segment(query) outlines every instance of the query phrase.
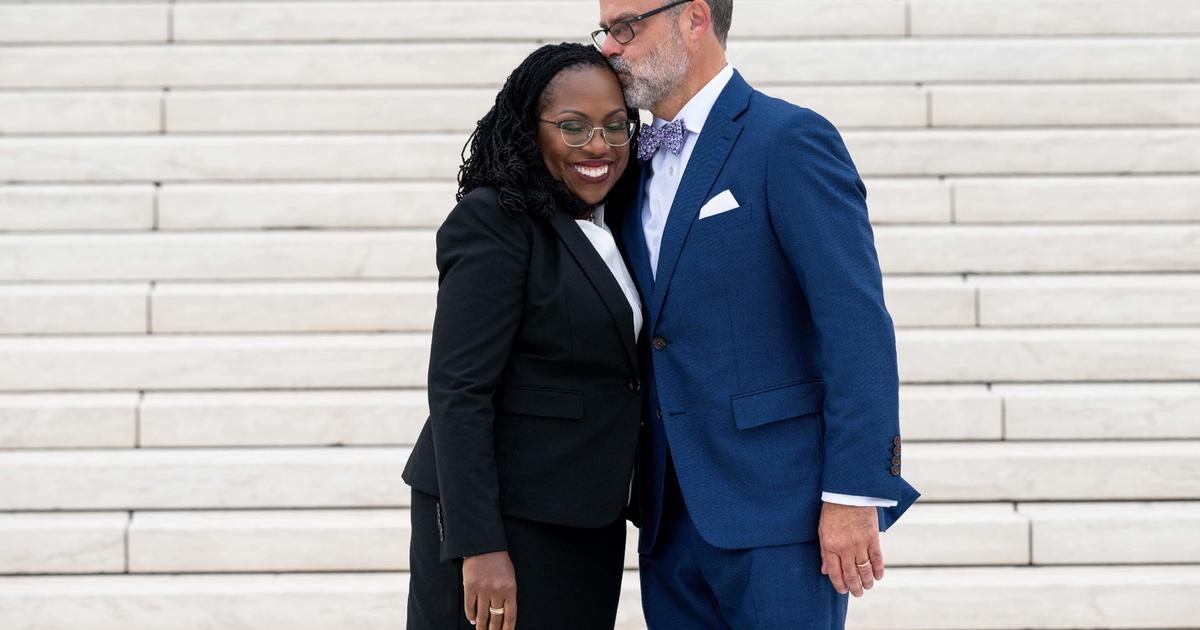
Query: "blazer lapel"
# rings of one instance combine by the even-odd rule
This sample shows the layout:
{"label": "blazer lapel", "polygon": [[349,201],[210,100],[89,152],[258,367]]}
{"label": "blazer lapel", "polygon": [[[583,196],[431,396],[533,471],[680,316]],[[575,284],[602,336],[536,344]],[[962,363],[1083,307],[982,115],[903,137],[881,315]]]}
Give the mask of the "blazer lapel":
{"label": "blazer lapel", "polygon": [[652,324],[657,322],[677,262],[687,235],[741,131],[742,127],[735,119],[745,108],[752,90],[736,71],[711,110],[690,157],[667,218],[661,243],[653,294],[649,309]]}
{"label": "blazer lapel", "polygon": [[550,222],[574,259],[598,293],[610,314],[623,342],[623,348],[632,367],[637,368],[636,342],[628,335],[632,331],[633,317],[630,305],[614,275],[595,248],[572,218],[562,211],[555,211],[551,217]]}
{"label": "blazer lapel", "polygon": [[641,220],[642,209],[645,198],[645,186],[651,171],[649,161],[642,163],[640,180],[635,202],[632,206],[623,209],[620,222],[620,244],[638,287],[643,305],[649,305],[653,297],[654,281],[649,262],[649,255]]}

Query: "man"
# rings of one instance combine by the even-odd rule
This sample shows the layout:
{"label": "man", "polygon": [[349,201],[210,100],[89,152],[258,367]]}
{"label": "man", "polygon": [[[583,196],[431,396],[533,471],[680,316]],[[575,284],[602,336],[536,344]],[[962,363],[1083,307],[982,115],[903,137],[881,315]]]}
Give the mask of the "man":
{"label": "man", "polygon": [[650,110],[655,119],[639,140],[644,175],[642,193],[622,219],[622,243],[648,310],[650,406],[638,471],[641,515],[640,566],[644,610],[650,629],[749,628],[843,628],[849,592],[858,597],[885,573],[878,537],[919,495],[899,475],[898,381],[893,324],[884,304],[881,277],[865,204],[865,190],[836,129],[816,113],[755,92],[725,61],[725,41],[731,22],[732,0],[600,0],[601,20],[593,39],[618,73],[629,105]]}

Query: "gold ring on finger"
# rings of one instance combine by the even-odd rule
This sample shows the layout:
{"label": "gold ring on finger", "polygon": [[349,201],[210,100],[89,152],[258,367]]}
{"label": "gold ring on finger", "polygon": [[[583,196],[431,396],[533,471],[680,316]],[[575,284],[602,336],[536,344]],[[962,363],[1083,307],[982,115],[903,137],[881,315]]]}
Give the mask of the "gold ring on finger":
{"label": "gold ring on finger", "polygon": [[856,563],[856,567],[860,569],[864,568],[870,565],[871,564],[870,560],[868,560],[862,563]]}
{"label": "gold ring on finger", "polygon": [[505,611],[503,607],[499,608],[495,608],[489,607],[489,613],[493,615],[504,615]]}

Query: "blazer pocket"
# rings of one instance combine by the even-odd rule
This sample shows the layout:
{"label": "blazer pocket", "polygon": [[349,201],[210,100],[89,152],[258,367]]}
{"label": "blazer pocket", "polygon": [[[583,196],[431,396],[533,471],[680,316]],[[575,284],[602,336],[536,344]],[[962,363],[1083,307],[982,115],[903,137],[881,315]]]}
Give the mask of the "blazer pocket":
{"label": "blazer pocket", "polygon": [[739,395],[731,398],[735,425],[740,429],[748,429],[787,419],[813,414],[822,410],[824,389],[823,382],[819,379],[810,379]]}
{"label": "blazer pocket", "polygon": [[583,393],[578,391],[522,386],[503,386],[500,391],[499,406],[502,411],[513,414],[577,420],[583,420]]}
{"label": "blazer pocket", "polygon": [[731,209],[721,211],[696,220],[696,224],[704,227],[737,224],[744,223],[750,220],[751,216],[751,205],[747,203]]}

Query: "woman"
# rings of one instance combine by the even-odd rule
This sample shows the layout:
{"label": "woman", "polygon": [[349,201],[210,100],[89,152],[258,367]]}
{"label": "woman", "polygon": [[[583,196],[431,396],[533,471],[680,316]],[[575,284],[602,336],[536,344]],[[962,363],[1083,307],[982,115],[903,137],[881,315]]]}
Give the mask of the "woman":
{"label": "woman", "polygon": [[438,296],[428,380],[430,413],[403,475],[413,489],[409,629],[606,629],[614,626],[623,567],[625,532],[623,513],[629,501],[642,398],[636,349],[643,318],[637,291],[617,249],[610,209],[636,188],[637,169],[627,168],[638,113],[625,107],[618,79],[594,48],[567,43],[540,47],[511,74],[488,114],[478,123],[459,177],[458,203],[437,233]]}

